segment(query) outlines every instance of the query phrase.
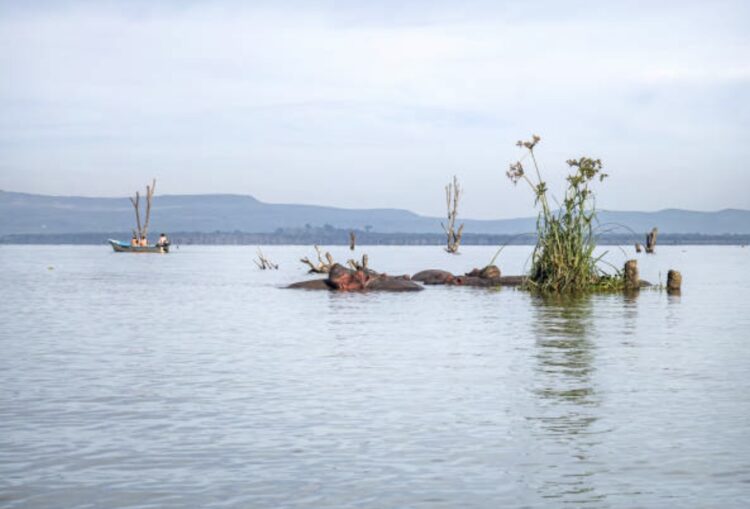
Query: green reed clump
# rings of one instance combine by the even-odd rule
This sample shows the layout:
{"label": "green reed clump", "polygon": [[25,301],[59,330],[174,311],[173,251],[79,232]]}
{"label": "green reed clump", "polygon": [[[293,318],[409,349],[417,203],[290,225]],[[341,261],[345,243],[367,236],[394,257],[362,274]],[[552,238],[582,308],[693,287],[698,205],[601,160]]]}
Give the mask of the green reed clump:
{"label": "green reed clump", "polygon": [[602,172],[601,160],[583,157],[566,161],[572,171],[566,178],[568,185],[562,202],[555,211],[550,207],[547,184],[542,178],[535,156],[534,149],[541,139],[535,134],[530,141],[519,141],[516,145],[527,149],[533,163],[535,174],[529,177],[520,161],[510,165],[507,175],[515,185],[521,180],[528,183],[535,195],[535,204],[541,207],[537,221],[537,241],[532,257],[532,264],[528,284],[531,289],[549,293],[620,290],[624,285],[623,273],[607,274],[599,268],[602,256],[594,256],[595,243],[594,228],[596,213],[591,185],[597,179],[601,182],[608,175]]}

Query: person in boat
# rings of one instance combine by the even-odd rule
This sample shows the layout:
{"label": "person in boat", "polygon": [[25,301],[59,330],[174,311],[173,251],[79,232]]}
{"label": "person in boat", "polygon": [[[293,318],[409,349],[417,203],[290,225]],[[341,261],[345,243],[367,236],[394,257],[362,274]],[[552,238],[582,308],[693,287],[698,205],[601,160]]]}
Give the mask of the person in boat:
{"label": "person in boat", "polygon": [[148,246],[148,242],[146,236],[142,234],[139,245],[142,247],[146,247]]}
{"label": "person in boat", "polygon": [[131,247],[137,247],[139,244],[139,242],[137,237],[134,233],[133,235],[130,242]]}
{"label": "person in boat", "polygon": [[169,241],[165,233],[161,233],[159,239],[157,243],[157,246],[161,247],[165,247],[169,245]]}

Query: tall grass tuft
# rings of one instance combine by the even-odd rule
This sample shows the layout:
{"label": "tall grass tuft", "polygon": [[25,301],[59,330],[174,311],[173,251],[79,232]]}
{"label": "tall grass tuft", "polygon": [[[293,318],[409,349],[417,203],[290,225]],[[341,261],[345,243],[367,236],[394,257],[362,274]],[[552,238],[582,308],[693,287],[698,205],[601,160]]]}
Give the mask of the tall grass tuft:
{"label": "tall grass tuft", "polygon": [[514,184],[524,180],[531,188],[535,197],[535,206],[541,207],[536,223],[537,241],[532,257],[532,263],[528,286],[532,289],[545,293],[571,293],[623,289],[624,279],[620,271],[608,274],[599,268],[603,255],[595,256],[594,252],[596,245],[594,233],[596,213],[591,185],[597,180],[601,183],[608,175],[602,172],[601,160],[583,157],[566,161],[571,170],[567,178],[567,187],[563,200],[556,210],[551,209],[547,184],[543,179],[537,163],[534,150],[541,138],[535,134],[530,141],[517,141],[518,146],[527,149],[534,168],[534,175],[528,175],[521,161],[511,164],[507,175]]}

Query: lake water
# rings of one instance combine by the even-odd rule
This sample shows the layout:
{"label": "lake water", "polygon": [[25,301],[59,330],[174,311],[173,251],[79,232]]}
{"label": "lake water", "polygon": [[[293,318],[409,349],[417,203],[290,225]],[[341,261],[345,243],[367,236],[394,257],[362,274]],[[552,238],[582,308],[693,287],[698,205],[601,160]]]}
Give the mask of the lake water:
{"label": "lake water", "polygon": [[[415,294],[340,294],[280,289],[284,285],[307,277],[298,258],[315,254],[303,246],[268,247],[265,254],[282,265],[279,271],[259,271],[253,263],[255,248],[185,246],[168,255],[113,254],[108,247],[0,246],[0,506],[8,508],[169,508],[173,507],[416,508],[580,507],[600,508],[749,507],[750,493],[750,247],[659,247],[656,256],[638,255],[642,278],[658,282],[670,267],[683,271],[682,296],[643,290],[639,296],[607,295],[561,300],[535,298],[520,290],[432,287]],[[373,268],[396,274],[437,267],[462,272],[487,263],[494,250],[468,246],[456,257],[434,247],[366,247]],[[497,259],[504,274],[519,274],[528,260],[530,247],[509,247]],[[610,247],[612,262],[619,267],[626,254]],[[347,248],[332,250],[337,260],[350,256]]]}

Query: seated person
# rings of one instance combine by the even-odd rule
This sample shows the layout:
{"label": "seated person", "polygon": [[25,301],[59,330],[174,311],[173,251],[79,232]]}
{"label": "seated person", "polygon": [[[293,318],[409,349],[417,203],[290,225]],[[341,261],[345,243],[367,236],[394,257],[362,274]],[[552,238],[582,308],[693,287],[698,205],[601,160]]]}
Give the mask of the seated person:
{"label": "seated person", "polygon": [[130,245],[134,247],[139,245],[138,239],[136,235],[134,234],[131,239],[130,244]]}
{"label": "seated person", "polygon": [[159,239],[157,243],[157,246],[165,246],[169,245],[169,241],[165,233],[161,233]]}
{"label": "seated person", "polygon": [[146,247],[148,246],[148,242],[147,239],[145,235],[142,235],[140,241],[140,246],[142,247]]}

